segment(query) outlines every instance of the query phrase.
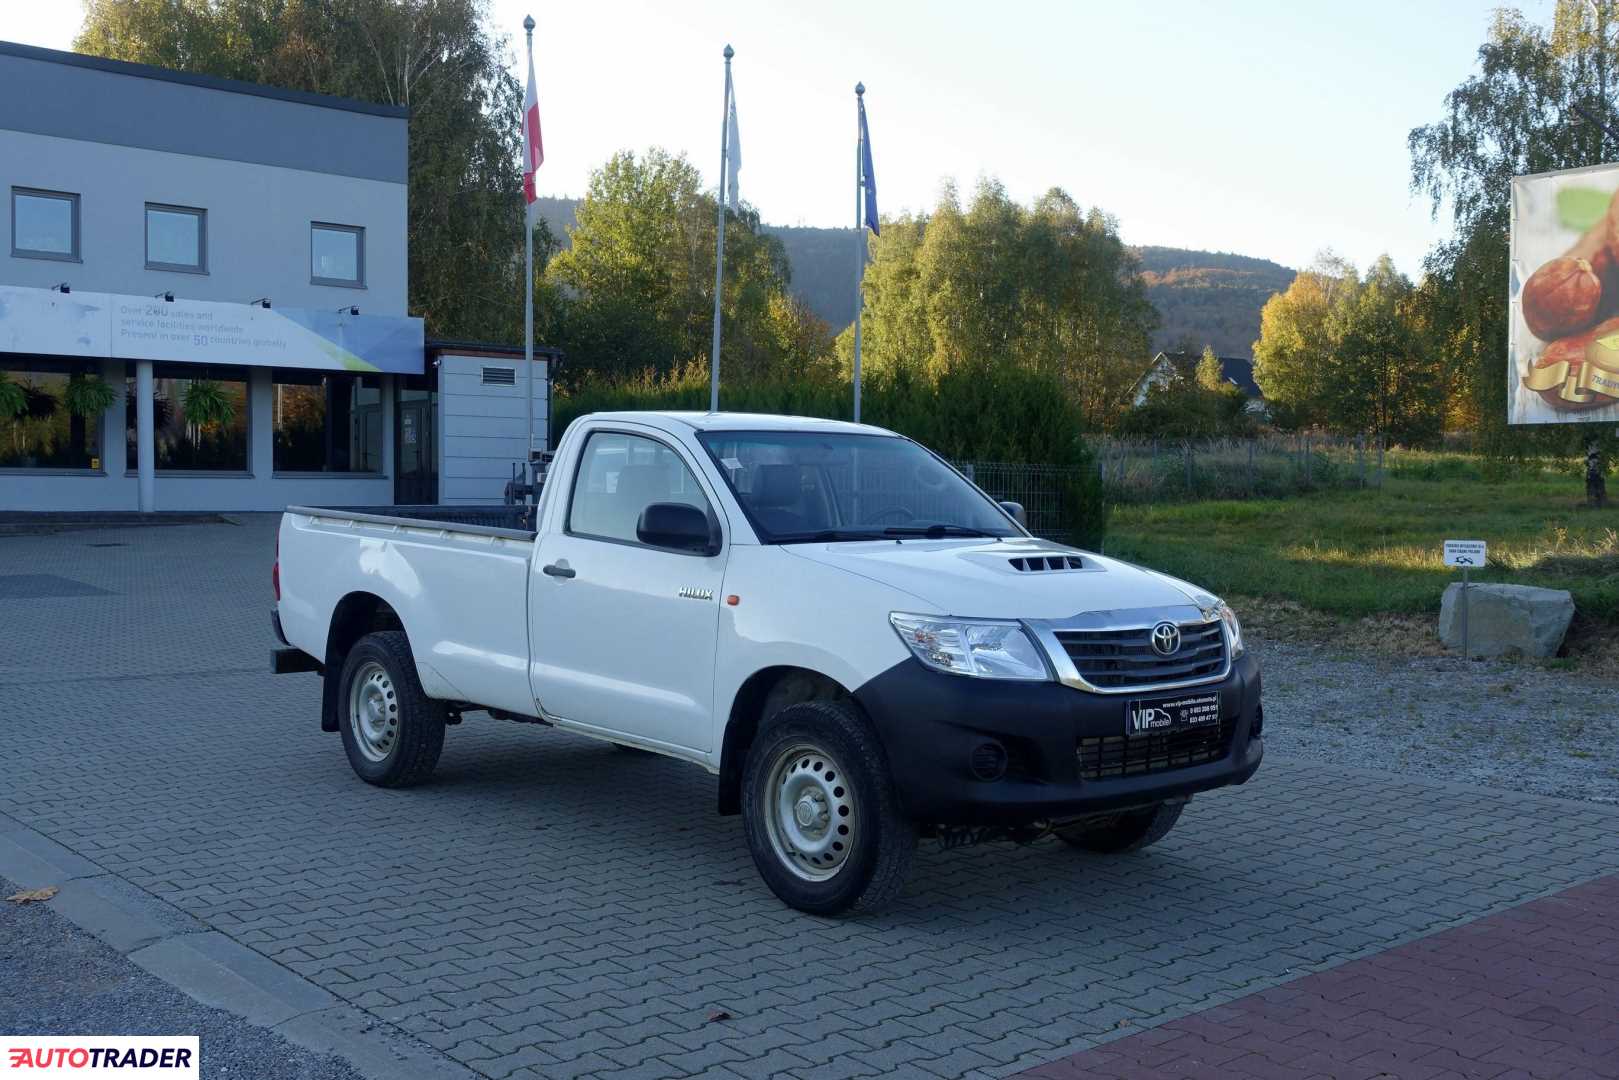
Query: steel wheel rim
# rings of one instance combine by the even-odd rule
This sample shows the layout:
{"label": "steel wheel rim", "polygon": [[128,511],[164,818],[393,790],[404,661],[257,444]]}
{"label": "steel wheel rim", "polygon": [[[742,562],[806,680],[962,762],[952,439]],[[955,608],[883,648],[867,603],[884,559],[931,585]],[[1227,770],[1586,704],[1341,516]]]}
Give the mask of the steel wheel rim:
{"label": "steel wheel rim", "polygon": [[775,754],[760,792],[760,814],[777,860],[797,877],[809,881],[826,881],[841,871],[858,835],[859,819],[853,793],[841,764],[819,747],[806,743],[793,744]]}
{"label": "steel wheel rim", "polygon": [[386,668],[378,662],[368,661],[358,669],[352,682],[349,697],[349,721],[355,743],[363,756],[374,763],[386,760],[397,742],[399,729],[399,708],[397,694]]}

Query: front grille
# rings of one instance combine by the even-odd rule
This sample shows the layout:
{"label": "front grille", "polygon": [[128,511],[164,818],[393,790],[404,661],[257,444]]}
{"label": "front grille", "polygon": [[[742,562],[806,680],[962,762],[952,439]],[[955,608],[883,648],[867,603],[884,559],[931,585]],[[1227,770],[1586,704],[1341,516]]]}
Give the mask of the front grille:
{"label": "front grille", "polygon": [[1206,623],[1180,625],[1181,641],[1178,651],[1167,657],[1156,652],[1151,643],[1152,628],[1098,631],[1080,630],[1057,630],[1055,635],[1082,678],[1092,686],[1104,689],[1143,687],[1148,688],[1217,677],[1226,669],[1226,646],[1221,622],[1216,620]]}
{"label": "front grille", "polygon": [[1173,732],[1129,737],[1115,736],[1080,738],[1077,743],[1078,776],[1084,781],[1163,772],[1214,761],[1224,757],[1229,750],[1233,729],[1231,721],[1227,720],[1218,725]]}

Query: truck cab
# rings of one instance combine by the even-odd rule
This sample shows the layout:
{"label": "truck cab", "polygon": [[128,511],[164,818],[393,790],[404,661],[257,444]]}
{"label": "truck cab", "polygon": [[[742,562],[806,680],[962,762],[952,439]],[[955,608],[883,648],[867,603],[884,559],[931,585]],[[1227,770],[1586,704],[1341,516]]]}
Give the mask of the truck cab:
{"label": "truck cab", "polygon": [[429,777],[448,725],[480,710],[500,719],[526,720],[691,762],[718,775],[718,811],[739,814],[763,881],[789,905],[829,915],[879,906],[898,892],[919,840],[1031,839],[1051,832],[1070,846],[1114,853],[1141,849],[1165,835],[1193,794],[1249,780],[1263,756],[1260,674],[1231,608],[1205,590],[1153,571],[1032,536],[1017,517],[925,447],[885,429],[836,421],[723,413],[605,413],[580,418],[565,433],[534,508],[288,508],[279,537],[278,670],[319,670],[326,679],[322,726],[338,732],[360,777],[382,785],[418,784]]}

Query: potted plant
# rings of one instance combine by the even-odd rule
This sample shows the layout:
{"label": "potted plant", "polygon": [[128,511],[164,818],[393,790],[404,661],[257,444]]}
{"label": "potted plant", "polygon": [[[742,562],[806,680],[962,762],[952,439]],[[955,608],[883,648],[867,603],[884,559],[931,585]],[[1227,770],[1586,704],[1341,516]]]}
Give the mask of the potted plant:
{"label": "potted plant", "polygon": [[27,410],[28,404],[27,397],[22,387],[10,379],[8,373],[0,370],[0,419],[13,421],[13,446],[20,459],[21,447],[21,424],[20,419]]}
{"label": "potted plant", "polygon": [[19,415],[27,409],[27,399],[21,387],[11,380],[8,372],[0,371],[0,416],[9,419]]}
{"label": "potted plant", "polygon": [[218,381],[211,380],[193,380],[182,394],[181,408],[182,415],[190,430],[189,436],[194,452],[201,451],[203,431],[216,426],[222,427],[232,422],[235,416],[235,406]]}
{"label": "potted plant", "polygon": [[71,375],[63,395],[63,403],[70,416],[69,453],[76,456],[82,453],[88,458],[86,447],[87,418],[102,415],[115,405],[119,397],[117,391],[99,377],[76,373]]}

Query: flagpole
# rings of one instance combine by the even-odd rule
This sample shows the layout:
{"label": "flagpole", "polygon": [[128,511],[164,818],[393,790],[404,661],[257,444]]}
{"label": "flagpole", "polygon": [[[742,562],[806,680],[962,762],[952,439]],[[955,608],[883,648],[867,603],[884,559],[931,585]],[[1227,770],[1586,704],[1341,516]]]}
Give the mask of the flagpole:
{"label": "flagpole", "polygon": [[721,341],[721,322],[725,224],[727,195],[729,120],[731,104],[731,61],[735,51],[728,43],[723,52],[725,63],[725,79],[724,106],[722,110],[722,153],[718,188],[716,273],[711,358],[710,413],[719,411],[719,372]]}
{"label": "flagpole", "polygon": [[[525,318],[524,341],[525,376],[527,391],[527,449],[525,457],[525,481],[533,461],[535,418],[534,410],[533,327],[533,247],[532,204],[528,201],[525,193],[524,209],[525,229]],[[531,15],[526,15],[523,24],[526,35],[530,76],[533,70],[532,39],[535,23]],[[524,111],[524,172],[528,171],[531,161],[529,155],[530,138],[528,112]]]}
{"label": "flagpole", "polygon": [[864,90],[863,82],[858,82],[855,88],[857,99],[856,187],[855,191],[856,207],[855,221],[857,240],[857,257],[855,281],[855,305],[853,371],[853,421],[859,424],[861,417],[861,401],[862,379],[861,365],[863,292],[862,283],[866,244],[862,219],[864,174],[862,166],[863,154],[863,140],[859,119]]}

